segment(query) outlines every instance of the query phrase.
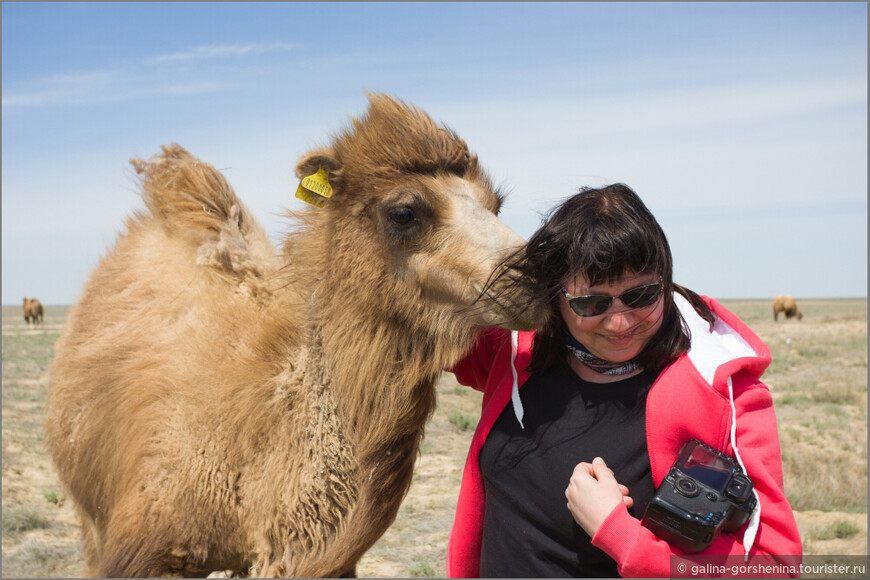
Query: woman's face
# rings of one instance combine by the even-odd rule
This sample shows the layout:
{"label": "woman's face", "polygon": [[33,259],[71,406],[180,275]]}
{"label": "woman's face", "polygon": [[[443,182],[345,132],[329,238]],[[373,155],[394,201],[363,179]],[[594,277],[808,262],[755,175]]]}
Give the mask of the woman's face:
{"label": "woman's face", "polygon": [[[626,362],[635,357],[662,325],[663,301],[662,295],[651,305],[635,309],[628,309],[617,297],[603,314],[589,317],[578,316],[569,306],[567,297],[560,298],[560,312],[571,334],[595,356],[610,362]],[[659,282],[658,274],[645,274],[639,275],[629,272],[614,284],[599,284],[591,287],[582,274],[563,286],[572,297],[591,295],[617,296],[630,289]]]}

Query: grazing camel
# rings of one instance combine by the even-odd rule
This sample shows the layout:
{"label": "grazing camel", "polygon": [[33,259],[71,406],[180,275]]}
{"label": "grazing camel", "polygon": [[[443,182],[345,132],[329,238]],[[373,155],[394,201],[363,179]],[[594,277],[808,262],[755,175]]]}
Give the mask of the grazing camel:
{"label": "grazing camel", "polygon": [[802,320],[803,315],[798,309],[794,298],[788,295],[782,295],[775,298],[773,304],[773,310],[774,320],[778,321],[778,313],[783,312],[787,320],[795,317],[799,320]]}
{"label": "grazing camel", "polygon": [[218,171],[173,144],[149,161],[134,160],[148,210],[137,212],[92,274],[57,346],[45,427],[53,461],[81,516],[88,572],[96,576],[197,576],[224,569],[263,576],[334,577],[355,575],[356,562],[389,527],[410,484],[426,420],[435,407],[435,379],[464,355],[481,327],[531,328],[544,320],[546,305],[505,260],[524,242],[497,219],[501,198],[463,140],[416,108],[377,93],[369,96],[369,110],[332,139],[330,146],[307,153],[296,165],[298,178],[328,174],[328,185],[317,190],[331,196],[292,215],[299,221],[278,252]]}
{"label": "grazing camel", "polygon": [[35,298],[30,299],[24,296],[23,303],[23,311],[24,319],[29,327],[32,320],[35,328],[38,325],[43,326],[43,320],[44,310],[40,301]]}

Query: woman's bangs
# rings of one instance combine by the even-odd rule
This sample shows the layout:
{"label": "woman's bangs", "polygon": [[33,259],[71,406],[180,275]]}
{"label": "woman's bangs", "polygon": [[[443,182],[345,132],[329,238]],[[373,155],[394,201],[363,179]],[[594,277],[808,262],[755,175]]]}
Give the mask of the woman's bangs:
{"label": "woman's bangs", "polygon": [[570,262],[573,266],[570,278],[582,275],[592,286],[615,283],[624,278],[626,274],[663,274],[667,268],[666,262],[657,242],[648,236],[616,235],[608,235],[605,228],[605,234],[598,239],[588,239],[576,247]]}

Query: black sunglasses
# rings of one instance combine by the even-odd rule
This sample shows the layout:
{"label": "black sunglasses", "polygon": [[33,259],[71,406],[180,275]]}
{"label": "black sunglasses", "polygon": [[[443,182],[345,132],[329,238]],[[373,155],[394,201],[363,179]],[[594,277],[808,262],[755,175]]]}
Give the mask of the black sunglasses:
{"label": "black sunglasses", "polygon": [[662,294],[663,284],[661,280],[656,283],[637,287],[627,290],[618,296],[598,295],[590,295],[575,297],[571,296],[564,287],[560,289],[568,301],[569,306],[578,316],[585,317],[597,316],[605,313],[616,297],[629,309],[643,308],[654,304]]}

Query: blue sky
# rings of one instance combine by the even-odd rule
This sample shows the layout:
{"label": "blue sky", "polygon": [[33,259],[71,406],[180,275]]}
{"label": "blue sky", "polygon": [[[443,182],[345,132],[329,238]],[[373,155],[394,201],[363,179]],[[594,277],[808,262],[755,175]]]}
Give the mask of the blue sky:
{"label": "blue sky", "polygon": [[74,303],[87,276],[111,244],[126,215],[142,206],[127,159],[154,155],[162,144],[176,142],[223,171],[239,195],[277,240],[287,228],[279,214],[298,205],[293,167],[297,159],[366,109],[365,89],[384,92],[421,107],[462,135],[495,180],[510,193],[501,218],[525,238],[538,229],[542,214],[580,187],[625,182],[641,195],[665,229],[674,253],[676,281],[715,298],[769,298],[785,292],[798,297],[867,296],[867,3],[61,3],[2,3],[2,304],[19,304],[23,296],[36,296],[49,305]]}

